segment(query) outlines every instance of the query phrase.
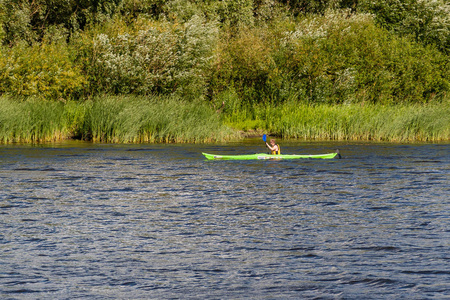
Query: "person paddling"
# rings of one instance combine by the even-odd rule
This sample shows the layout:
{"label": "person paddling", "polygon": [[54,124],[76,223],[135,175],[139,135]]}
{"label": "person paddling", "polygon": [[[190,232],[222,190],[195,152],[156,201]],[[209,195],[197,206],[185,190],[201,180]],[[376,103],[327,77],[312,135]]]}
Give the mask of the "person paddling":
{"label": "person paddling", "polygon": [[270,150],[272,155],[277,155],[275,154],[279,155],[281,154],[280,147],[278,144],[276,144],[274,139],[271,139],[270,142],[270,146],[266,141],[266,145]]}

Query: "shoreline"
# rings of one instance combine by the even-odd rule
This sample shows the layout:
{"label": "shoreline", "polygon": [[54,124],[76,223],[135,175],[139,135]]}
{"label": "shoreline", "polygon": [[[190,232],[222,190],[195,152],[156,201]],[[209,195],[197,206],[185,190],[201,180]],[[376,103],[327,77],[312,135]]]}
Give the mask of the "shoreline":
{"label": "shoreline", "polygon": [[155,99],[120,96],[105,96],[105,97],[82,102],[69,101],[64,103],[52,101],[13,100],[6,97],[0,97],[0,144],[53,142],[68,140],[82,140],[104,143],[200,143],[233,142],[248,138],[257,138],[265,134],[281,139],[309,141],[364,141],[409,143],[424,142],[450,142],[450,101],[430,104],[407,104],[388,106],[377,104],[366,105],[354,104],[339,105],[333,104],[312,105],[301,103],[286,103],[279,105],[262,105],[250,107],[241,107],[237,110],[218,112],[206,101],[185,102],[175,98]]}
{"label": "shoreline", "polygon": [[[40,145],[56,143],[75,142],[79,142],[97,144],[125,145],[166,144],[199,144],[236,143],[248,139],[261,139],[263,134],[258,134],[254,131],[245,132],[239,131],[238,133],[239,137],[231,139],[210,141],[203,141],[199,142],[193,141],[140,141],[136,142],[104,141],[101,140],[97,141],[90,139],[82,139],[74,137],[69,137],[53,139],[37,140],[27,141],[21,140],[7,141],[9,142],[0,141],[0,146],[15,145],[34,145],[32,144]],[[350,138],[346,139],[305,138],[288,138],[273,134],[268,133],[267,136],[286,142],[303,142],[308,143],[319,142],[334,142],[363,143],[375,143],[398,144],[446,144],[450,143],[450,138],[446,139],[433,140],[419,139],[398,140],[394,139],[354,139]]]}

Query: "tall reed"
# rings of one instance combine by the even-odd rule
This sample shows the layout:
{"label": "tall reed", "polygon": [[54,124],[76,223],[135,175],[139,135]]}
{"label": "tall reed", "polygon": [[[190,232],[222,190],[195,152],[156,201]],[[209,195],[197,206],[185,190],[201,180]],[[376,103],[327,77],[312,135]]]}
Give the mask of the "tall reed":
{"label": "tall reed", "polygon": [[178,143],[187,142],[204,142],[223,141],[233,136],[232,130],[222,124],[221,116],[204,103],[196,102],[185,102],[176,97],[126,97],[107,96],[91,101],[88,105],[86,117],[81,129],[85,137],[94,141],[135,143],[142,142],[163,142],[167,143],[174,142]]}
{"label": "tall reed", "polygon": [[32,99],[25,101],[14,100],[4,96],[0,98],[0,143],[21,142],[39,142],[59,140],[67,138],[71,135],[70,130],[65,119],[64,108],[64,104],[59,102],[45,102]]}
{"label": "tall reed", "polygon": [[440,103],[418,104],[407,104],[391,106],[378,104],[347,104],[337,105],[323,104],[315,105],[291,101],[277,105],[271,104],[248,106],[237,103],[225,105],[221,114],[204,102],[186,102],[177,97],[157,97],[105,96],[82,102],[69,101],[65,103],[38,100],[34,99],[22,100],[0,96],[0,143],[25,142],[41,142],[61,140],[72,138],[91,140],[97,142],[132,143],[148,142],[153,143],[210,142],[231,140],[240,138],[239,132],[254,130],[267,132],[287,138],[333,140],[347,140],[406,141],[450,141],[450,100]]}
{"label": "tall reed", "polygon": [[178,98],[172,97],[133,97],[105,96],[82,102],[70,101],[66,103],[29,100],[22,101],[2,96],[0,100],[0,143],[23,142],[41,142],[61,140],[71,138],[85,139],[97,142],[131,143],[146,142],[205,142],[224,141],[237,136],[232,130],[223,124],[221,116],[212,109],[206,103],[192,102],[184,102]]}
{"label": "tall reed", "polygon": [[337,105],[323,104],[315,105],[293,102],[289,102],[276,106],[270,104],[236,110],[225,118],[226,122],[232,127],[240,130],[259,129],[286,138],[330,140],[367,140],[400,142],[413,141],[450,141],[450,101],[436,104],[405,104],[392,106],[377,104],[347,104]]}

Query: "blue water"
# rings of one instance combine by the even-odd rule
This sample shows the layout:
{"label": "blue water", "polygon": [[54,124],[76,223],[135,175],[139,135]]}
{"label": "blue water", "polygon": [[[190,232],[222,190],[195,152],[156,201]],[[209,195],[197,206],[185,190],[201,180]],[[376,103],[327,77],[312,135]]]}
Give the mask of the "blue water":
{"label": "blue water", "polygon": [[450,299],[450,144],[312,143],[280,141],[284,153],[311,154],[331,152],[338,147],[344,158],[340,160],[239,161],[205,161],[200,152],[228,154],[264,152],[261,140],[250,140],[234,144],[194,145],[104,145],[79,142],[39,145],[0,145],[0,298],[7,299],[281,299]]}

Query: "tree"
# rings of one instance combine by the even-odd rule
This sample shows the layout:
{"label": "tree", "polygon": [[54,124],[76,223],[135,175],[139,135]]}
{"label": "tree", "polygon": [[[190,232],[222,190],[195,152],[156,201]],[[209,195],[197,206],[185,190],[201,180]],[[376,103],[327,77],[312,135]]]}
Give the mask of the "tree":
{"label": "tree", "polygon": [[446,54],[450,54],[450,4],[445,0],[428,1],[422,0],[361,0],[359,4],[359,10],[374,13],[376,22],[383,27],[404,36],[406,35],[413,36],[415,40],[424,44],[432,44]]}
{"label": "tree", "polygon": [[56,29],[64,31],[69,34],[80,29],[84,29],[87,25],[103,21],[112,17],[123,0],[21,0],[0,0],[0,24],[3,25],[0,34],[4,44],[12,45],[20,41],[25,41],[31,44],[33,41],[40,41],[49,30]]}

